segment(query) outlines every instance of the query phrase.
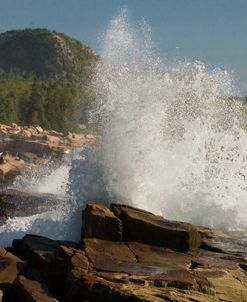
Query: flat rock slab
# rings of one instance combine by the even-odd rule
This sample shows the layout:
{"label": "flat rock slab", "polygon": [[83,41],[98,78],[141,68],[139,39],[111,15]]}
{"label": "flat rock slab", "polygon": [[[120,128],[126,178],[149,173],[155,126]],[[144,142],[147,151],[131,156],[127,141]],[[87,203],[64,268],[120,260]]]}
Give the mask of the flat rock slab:
{"label": "flat rock slab", "polygon": [[143,244],[136,242],[126,242],[127,245],[136,257],[139,263],[147,265],[167,268],[171,267],[179,269],[184,268],[189,268],[191,264],[191,261],[195,258],[190,255],[183,253],[176,252],[171,250],[159,247]]}
{"label": "flat rock slab", "polygon": [[135,256],[127,246],[124,242],[119,242],[107,241],[99,239],[85,239],[83,243],[84,247],[85,253],[90,260],[93,268],[101,270],[112,271],[124,271],[135,270],[135,265],[137,261]]}
{"label": "flat rock slab", "polygon": [[[94,294],[101,301],[114,301],[114,299],[125,301],[187,301],[219,301],[219,296],[225,301],[247,301],[247,279],[244,273],[232,259],[219,259],[223,254],[200,250],[199,254],[195,255],[173,251],[168,249],[147,245],[135,242],[115,242],[96,239],[85,239],[84,244],[85,254],[89,258],[91,265],[89,273],[84,275],[81,280],[81,284],[77,282],[69,285],[78,290],[74,291],[81,294],[77,297],[74,296],[75,301],[80,301],[80,297],[85,297],[90,301],[94,301]],[[233,298],[239,291],[239,297]],[[213,257],[217,257],[213,263]]]}
{"label": "flat rock slab", "polygon": [[115,242],[96,239],[84,239],[84,247],[86,256],[90,259],[92,270],[96,270],[112,272],[124,273],[142,276],[152,276],[167,273],[172,270],[186,268],[190,267],[193,256],[186,255],[156,247],[146,245],[134,242],[133,243]]}
{"label": "flat rock slab", "polygon": [[169,248],[179,251],[185,252],[186,251],[197,251],[201,243],[201,238],[197,230],[196,226],[186,223],[167,220],[160,216],[158,216],[148,212],[124,205],[112,204],[111,208],[115,215],[121,219],[123,223],[123,241],[135,241],[151,245]]}
{"label": "flat rock slab", "polygon": [[16,300],[16,301],[25,302],[58,302],[58,300],[54,298],[54,297],[49,291],[46,285],[33,280],[26,279],[24,276],[19,276],[16,280],[14,284],[14,286],[13,295]]}

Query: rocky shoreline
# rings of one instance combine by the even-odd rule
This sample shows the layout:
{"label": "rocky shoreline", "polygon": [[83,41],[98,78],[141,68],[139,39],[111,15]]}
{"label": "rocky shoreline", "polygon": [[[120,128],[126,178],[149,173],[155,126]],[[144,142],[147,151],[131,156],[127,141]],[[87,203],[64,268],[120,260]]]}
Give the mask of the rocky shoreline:
{"label": "rocky shoreline", "polygon": [[11,182],[17,174],[41,167],[44,163],[45,158],[50,157],[53,159],[61,159],[64,155],[68,154],[73,150],[77,148],[95,143],[96,137],[91,134],[84,134],[68,133],[66,134],[52,130],[45,130],[38,126],[19,126],[15,124],[7,125],[0,124],[0,184],[5,184]]}
{"label": "rocky shoreline", "polygon": [[[189,302],[193,301],[204,302],[209,301],[247,302],[247,239],[228,232],[165,219],[144,210],[121,204],[112,204],[108,206],[92,202],[83,209],[81,236],[79,243],[52,239],[36,235],[28,234],[21,239],[14,240],[11,246],[0,248],[0,302],[89,302],[121,301],[140,302]],[[13,124],[9,126],[0,124],[0,184],[4,188],[0,192],[0,223],[4,224],[8,218],[39,214],[48,207],[50,209],[60,202],[57,196],[49,194],[33,194],[6,188],[6,184],[12,181],[17,174],[41,168],[48,157],[58,161],[77,148],[95,143],[96,139],[94,135],[89,135],[69,133],[65,134],[54,131],[47,131],[38,126],[24,127]]]}
{"label": "rocky shoreline", "polygon": [[0,285],[2,301],[11,302],[17,301],[24,302],[35,301],[40,302],[59,301],[63,302],[110,301],[162,302],[166,301],[183,302],[197,301],[202,302],[210,301],[214,302],[219,301],[240,302],[247,301],[247,241],[235,238],[221,231],[176,221],[171,221],[143,210],[120,204],[113,204],[108,207],[94,202],[87,205],[82,214],[82,227],[81,238],[79,242],[72,242],[55,240],[35,235],[25,235],[23,239],[14,240],[11,248],[0,248]]}

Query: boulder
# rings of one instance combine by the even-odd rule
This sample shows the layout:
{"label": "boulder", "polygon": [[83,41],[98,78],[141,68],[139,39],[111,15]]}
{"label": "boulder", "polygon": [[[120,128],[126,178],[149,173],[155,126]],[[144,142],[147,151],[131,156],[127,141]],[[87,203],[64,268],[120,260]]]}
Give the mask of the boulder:
{"label": "boulder", "polygon": [[32,133],[30,130],[24,129],[23,129],[21,133],[24,137],[31,138],[33,134]]}
{"label": "boulder", "polygon": [[33,280],[30,280],[20,275],[16,280],[14,284],[13,294],[13,298],[20,302],[58,302],[58,300],[54,298],[54,297],[49,291],[46,285]]}
{"label": "boulder", "polygon": [[50,135],[54,136],[63,137],[64,135],[64,133],[53,130],[51,130],[49,131]]}
{"label": "boulder", "polygon": [[37,266],[35,267],[39,267],[43,268],[53,262],[54,260],[57,248],[59,247],[59,243],[56,241],[45,237],[34,235],[25,235],[23,239],[21,240],[14,240],[12,246],[13,250],[16,254],[21,255],[27,259],[28,263]]}
{"label": "boulder", "polygon": [[29,126],[28,129],[32,134],[33,136],[37,136],[35,135],[39,133],[38,132],[36,128],[36,127],[33,126]]}
{"label": "boulder", "polygon": [[14,128],[18,128],[18,125],[16,123],[12,123],[11,126]]}
{"label": "boulder", "polygon": [[24,192],[13,189],[0,190],[0,221],[4,221],[8,218],[15,217],[23,217],[32,215],[44,212],[48,209],[53,210],[51,209],[56,209],[57,205],[63,200],[59,200],[58,197],[51,194],[42,194],[38,193],[34,194]]}
{"label": "boulder", "polygon": [[50,144],[57,145],[60,143],[60,137],[53,135],[46,135],[45,138]]}
{"label": "boulder", "polygon": [[114,215],[114,214],[110,209],[105,206],[101,204],[93,203],[89,203],[86,207],[83,212],[82,217],[82,237],[89,238],[98,238],[107,240],[118,241],[122,241],[122,221]]}
{"label": "boulder", "polygon": [[8,130],[4,129],[1,129],[1,135],[8,135]]}
{"label": "boulder", "polygon": [[24,162],[18,158],[17,160],[17,157],[7,154],[5,155],[0,157],[0,175],[1,175],[0,179],[3,181],[7,181],[11,178],[18,174],[22,171],[26,170],[27,166],[25,166]]}
{"label": "boulder", "polygon": [[85,277],[89,273],[90,269],[90,264],[87,257],[86,258],[85,252],[75,247],[75,245],[67,242],[58,242],[61,244],[58,248],[53,262],[51,264],[51,268],[52,268],[49,272],[49,287],[55,295],[59,300],[64,301],[64,298],[71,289],[78,281]]}
{"label": "boulder", "polygon": [[44,132],[43,128],[42,128],[39,126],[35,126],[35,128],[39,134],[43,133]]}
{"label": "boulder", "polygon": [[115,215],[123,221],[123,240],[128,241],[134,241],[157,246],[164,247],[183,252],[190,251],[197,251],[201,243],[201,238],[197,229],[196,226],[186,223],[174,221],[170,221],[146,211],[124,205],[116,204],[112,204],[111,208]]}
{"label": "boulder", "polygon": [[93,139],[91,140],[95,139],[95,135],[91,134],[87,134],[86,137],[88,139]]}
{"label": "boulder", "polygon": [[75,139],[75,134],[70,132],[68,132],[67,138],[71,140]]}
{"label": "boulder", "polygon": [[55,267],[59,268],[56,273],[61,276],[62,270],[61,272],[61,267],[65,268],[65,271],[63,271],[62,278],[66,277],[67,274],[71,277],[78,278],[85,275],[89,271],[89,267],[90,267],[88,259],[85,254],[85,252],[78,249],[71,247],[67,247],[62,245],[58,248],[57,252],[57,256],[55,261],[58,266]]}
{"label": "boulder", "polygon": [[4,248],[0,248],[0,288],[2,289],[7,287],[11,285],[14,281],[19,273],[25,268],[26,264],[25,262],[18,257],[9,252],[7,252]]}

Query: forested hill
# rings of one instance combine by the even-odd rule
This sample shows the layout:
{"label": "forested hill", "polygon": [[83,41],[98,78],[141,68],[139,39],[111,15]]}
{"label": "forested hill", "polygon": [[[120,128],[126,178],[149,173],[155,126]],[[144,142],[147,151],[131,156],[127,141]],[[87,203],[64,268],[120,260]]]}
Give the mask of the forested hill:
{"label": "forested hill", "polygon": [[31,74],[43,79],[48,79],[64,81],[79,80],[83,77],[92,62],[94,62],[97,57],[93,50],[79,41],[72,38],[66,35],[45,29],[26,29],[24,30],[16,30],[10,31],[0,34],[0,68],[6,71],[14,70],[22,73],[23,74]]}
{"label": "forested hill", "polygon": [[98,57],[93,49],[66,35],[45,29],[27,29],[23,30],[13,30],[0,34],[0,123],[38,124],[46,128],[51,128],[64,131],[69,130],[75,131],[79,123],[87,123],[87,112],[92,101],[92,96],[88,84],[93,64],[98,60]]}

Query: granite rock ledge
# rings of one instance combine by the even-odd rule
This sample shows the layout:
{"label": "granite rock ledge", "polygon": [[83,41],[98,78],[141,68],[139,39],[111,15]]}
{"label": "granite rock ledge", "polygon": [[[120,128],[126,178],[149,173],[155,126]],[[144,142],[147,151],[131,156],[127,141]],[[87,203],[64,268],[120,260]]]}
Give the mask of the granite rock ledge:
{"label": "granite rock ledge", "polygon": [[88,204],[83,212],[82,235],[79,243],[55,240],[35,235],[27,235],[22,239],[15,240],[10,248],[2,249],[0,255],[0,289],[3,294],[3,301],[12,302],[17,301],[26,302],[32,301],[91,302],[115,301],[162,302],[166,301],[183,302],[197,301],[202,302],[210,301],[247,302],[247,242],[244,238],[218,230],[197,226],[183,222],[171,221],[143,210],[120,204],[113,204],[109,207],[93,202]]}

